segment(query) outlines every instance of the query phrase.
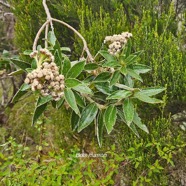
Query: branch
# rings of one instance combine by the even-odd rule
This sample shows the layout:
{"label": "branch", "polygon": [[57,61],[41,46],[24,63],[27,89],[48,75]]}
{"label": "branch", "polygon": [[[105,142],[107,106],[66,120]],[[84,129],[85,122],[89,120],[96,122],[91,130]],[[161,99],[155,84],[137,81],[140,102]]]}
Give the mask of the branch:
{"label": "branch", "polygon": [[76,34],[77,34],[79,38],[83,41],[83,45],[84,45],[83,49],[87,54],[88,57],[92,62],[94,59],[91,54],[88,48],[86,40],[84,38],[78,31],[68,24],[67,23],[57,19],[52,18],[53,21],[60,23],[64,25],[70,29]]}
{"label": "branch", "polygon": [[52,21],[54,21],[60,23],[64,25],[70,29],[76,34],[78,35],[78,36],[83,42],[84,47],[83,48],[83,52],[81,53],[84,53],[84,50],[87,54],[87,56],[90,61],[93,61],[94,59],[91,54],[88,48],[86,40],[84,38],[78,31],[68,24],[67,23],[57,19],[52,18],[47,5],[46,2],[46,0],[43,0],[43,4],[45,11],[47,15],[47,20],[42,26],[39,30],[35,38],[33,45],[33,51],[35,51],[37,46],[37,43],[41,34],[44,29],[45,29],[45,46],[46,48],[48,44],[47,43],[48,26],[49,22],[52,30],[53,32],[54,30],[54,29]]}
{"label": "branch", "polygon": [[[86,40],[84,38],[78,31],[68,24],[62,21],[57,19],[52,18],[50,19],[56,22],[60,23],[64,25],[70,29],[75,33],[77,34],[79,38],[83,41],[83,45],[84,45],[83,49],[87,54],[87,55],[91,62],[92,61],[94,60],[88,48]],[[38,32],[35,38],[33,46],[33,51],[35,51],[37,46],[37,43],[42,32],[45,28],[50,22],[48,19],[41,27]]]}
{"label": "branch", "polygon": [[47,20],[41,27],[38,32],[34,40],[33,47],[33,51],[36,51],[37,45],[37,43],[42,32],[49,23],[51,21]]}
{"label": "branch", "polygon": [[52,18],[50,12],[46,3],[46,0],[43,0],[43,6],[47,15],[47,20],[49,20],[52,31],[54,31],[53,23],[52,22]]}
{"label": "branch", "polygon": [[48,46],[48,40],[47,42],[48,37],[49,25],[50,24],[47,24],[45,30],[45,48],[49,47]]}

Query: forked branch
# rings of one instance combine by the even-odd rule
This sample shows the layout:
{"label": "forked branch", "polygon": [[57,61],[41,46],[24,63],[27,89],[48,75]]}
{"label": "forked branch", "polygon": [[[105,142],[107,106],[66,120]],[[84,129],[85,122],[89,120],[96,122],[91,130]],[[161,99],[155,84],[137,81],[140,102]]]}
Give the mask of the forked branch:
{"label": "forked branch", "polygon": [[93,61],[94,59],[91,54],[88,48],[87,43],[84,37],[74,28],[65,22],[51,17],[51,16],[50,12],[46,3],[46,0],[43,0],[43,4],[45,11],[47,15],[47,21],[42,25],[37,34],[34,41],[33,46],[33,51],[37,50],[36,49],[39,38],[43,30],[45,29],[45,47],[47,47],[48,46],[47,41],[48,27],[50,23],[51,30],[52,28],[52,31],[54,31],[53,22],[54,21],[59,23],[65,26],[73,31],[82,41],[84,46],[83,47],[83,52],[81,53],[84,53],[84,50],[87,54],[87,56],[90,61]]}

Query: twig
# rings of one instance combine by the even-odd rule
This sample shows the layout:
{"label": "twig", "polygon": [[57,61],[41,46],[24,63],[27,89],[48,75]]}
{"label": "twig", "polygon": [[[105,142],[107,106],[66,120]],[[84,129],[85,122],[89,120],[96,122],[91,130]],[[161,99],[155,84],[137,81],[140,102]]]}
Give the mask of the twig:
{"label": "twig", "polygon": [[104,105],[102,105],[96,102],[88,96],[84,94],[84,97],[91,103],[95,103],[100,110],[105,109],[107,107]]}
{"label": "twig", "polygon": [[83,36],[75,29],[71,26],[65,22],[62,21],[54,18],[51,19],[54,21],[60,23],[64,25],[70,29],[75,33],[77,34],[79,38],[83,41],[83,45],[84,45],[83,49],[87,54],[87,55],[90,60],[91,61],[95,60],[94,59],[91,54],[88,48],[87,43]]}
{"label": "twig", "polygon": [[[78,31],[68,24],[60,20],[52,18],[53,21],[60,23],[64,25],[70,29],[75,33],[77,34],[79,38],[83,41],[83,45],[84,45],[83,49],[87,54],[87,55],[90,60],[91,61],[95,60],[94,59],[91,54],[88,48],[86,40],[84,38]],[[45,28],[50,22],[48,19],[41,27],[38,32],[35,38],[33,46],[33,51],[35,51],[37,46],[37,43],[42,32]]]}
{"label": "twig", "polygon": [[53,32],[54,30],[54,29],[52,21],[54,21],[66,26],[67,27],[72,30],[75,34],[77,34],[79,38],[83,41],[83,46],[84,44],[82,55],[84,52],[84,50],[87,54],[87,56],[90,61],[93,61],[94,59],[91,54],[88,48],[87,43],[83,36],[75,29],[71,26],[65,22],[54,18],[52,18],[47,5],[46,2],[46,0],[43,0],[43,4],[45,11],[47,15],[47,21],[42,25],[37,34],[34,41],[33,46],[33,51],[35,51],[37,46],[37,43],[41,34],[44,29],[45,29],[45,47],[49,46],[48,45],[47,43],[48,27],[49,22],[52,30]]}
{"label": "twig", "polygon": [[0,4],[8,8],[12,8],[9,4],[4,2],[1,0],[0,0]]}
{"label": "twig", "polygon": [[49,24],[50,21],[48,19],[41,27],[36,35],[33,45],[33,51],[35,51],[37,46],[37,43],[42,32],[45,28],[47,24]]}
{"label": "twig", "polygon": [[52,18],[50,12],[46,3],[46,0],[43,0],[43,6],[47,15],[47,20],[49,20],[52,31],[54,31],[53,23],[52,22]]}
{"label": "twig", "polygon": [[48,40],[47,42],[48,36],[49,24],[47,24],[45,30],[45,48],[49,47],[48,46]]}

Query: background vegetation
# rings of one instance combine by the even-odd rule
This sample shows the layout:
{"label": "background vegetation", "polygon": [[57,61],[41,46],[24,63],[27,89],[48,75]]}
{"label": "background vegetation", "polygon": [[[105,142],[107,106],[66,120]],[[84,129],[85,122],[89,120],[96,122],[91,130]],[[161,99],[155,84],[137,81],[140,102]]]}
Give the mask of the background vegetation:
{"label": "background vegetation", "polygon": [[[96,0],[79,0],[75,1],[67,0],[60,1],[52,0],[47,2],[51,12],[52,16],[65,21],[77,29],[86,39],[92,53],[95,54],[101,47],[105,36],[109,35],[118,34],[124,31],[130,31],[133,35],[133,51],[144,50],[140,63],[151,66],[152,70],[149,74],[143,77],[144,81],[141,87],[152,86],[165,86],[167,90],[163,97],[165,104],[158,106],[151,106],[141,103],[139,111],[142,118],[149,128],[150,134],[141,133],[139,139],[129,131],[127,127],[117,123],[113,132],[108,137],[105,133],[104,146],[100,149],[94,141],[94,134],[87,129],[79,134],[72,132],[69,123],[69,111],[64,108],[56,112],[50,107],[34,128],[30,126],[33,109],[34,96],[29,96],[14,105],[9,105],[1,111],[2,115],[0,139],[2,143],[0,157],[0,184],[5,185],[120,185],[186,185],[185,164],[186,160],[185,137],[185,121],[186,99],[185,95],[186,87],[186,72],[185,33],[185,3],[177,0],[174,5],[170,0],[159,1],[149,0],[142,1]],[[31,49],[34,38],[39,28],[46,18],[41,1],[21,0],[23,1],[9,0],[16,20],[14,44],[20,53],[27,49]],[[62,45],[70,47],[72,51],[71,59],[77,59],[81,56],[82,42],[67,29],[55,24],[55,31]],[[77,158],[76,153],[104,153],[108,156],[104,158]],[[177,117],[178,113],[181,113],[181,119]]]}

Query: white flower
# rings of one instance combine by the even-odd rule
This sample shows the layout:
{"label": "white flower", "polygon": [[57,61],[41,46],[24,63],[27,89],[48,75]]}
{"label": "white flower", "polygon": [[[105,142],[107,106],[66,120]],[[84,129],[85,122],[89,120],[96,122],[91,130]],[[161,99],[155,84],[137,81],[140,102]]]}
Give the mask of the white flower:
{"label": "white flower", "polygon": [[60,80],[64,80],[64,75],[60,74],[59,76]]}
{"label": "white flower", "polygon": [[28,78],[27,77],[24,81],[24,83],[29,84],[30,83],[30,79]]}
{"label": "white flower", "polygon": [[[60,74],[59,73],[59,69],[57,65],[54,62],[50,61],[49,63],[45,61],[45,62],[42,63],[41,66],[29,73],[25,79],[25,83],[29,84],[31,85],[31,89],[32,91],[39,90],[41,95],[44,96],[52,95],[50,96],[52,96],[54,100],[59,100],[64,94],[63,90],[64,90],[65,87],[64,82],[64,75]],[[50,58],[52,54],[46,50],[44,49],[42,49],[41,51],[40,49],[40,53],[48,55]]]}
{"label": "white flower", "polygon": [[66,87],[65,86],[64,84],[61,84],[60,87],[62,90]]}

